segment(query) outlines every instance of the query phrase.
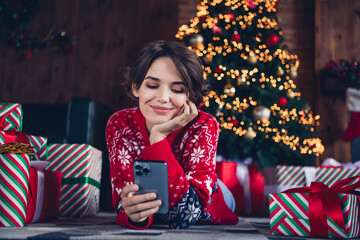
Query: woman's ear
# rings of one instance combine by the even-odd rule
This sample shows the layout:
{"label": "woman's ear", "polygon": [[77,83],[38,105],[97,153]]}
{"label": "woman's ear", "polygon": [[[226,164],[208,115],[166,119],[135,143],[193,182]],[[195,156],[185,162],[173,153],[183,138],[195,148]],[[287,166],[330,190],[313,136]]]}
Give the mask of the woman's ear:
{"label": "woman's ear", "polygon": [[133,84],[132,87],[132,93],[134,97],[138,98],[139,97],[139,93],[137,92],[139,92],[138,88],[137,90]]}

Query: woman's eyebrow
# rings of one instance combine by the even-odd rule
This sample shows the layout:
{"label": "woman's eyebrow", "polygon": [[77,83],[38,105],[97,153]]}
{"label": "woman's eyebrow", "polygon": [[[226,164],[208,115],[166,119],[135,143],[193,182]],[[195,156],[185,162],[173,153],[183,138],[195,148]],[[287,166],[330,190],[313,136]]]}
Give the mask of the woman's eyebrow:
{"label": "woman's eyebrow", "polygon": [[150,80],[160,81],[160,79],[152,76],[146,76],[145,79],[152,79]]}
{"label": "woman's eyebrow", "polygon": [[[155,80],[156,81],[160,81],[160,79],[156,77],[150,76],[146,76],[145,79]],[[175,81],[177,82],[173,82],[170,84],[175,85],[185,85],[185,83],[181,81]]]}

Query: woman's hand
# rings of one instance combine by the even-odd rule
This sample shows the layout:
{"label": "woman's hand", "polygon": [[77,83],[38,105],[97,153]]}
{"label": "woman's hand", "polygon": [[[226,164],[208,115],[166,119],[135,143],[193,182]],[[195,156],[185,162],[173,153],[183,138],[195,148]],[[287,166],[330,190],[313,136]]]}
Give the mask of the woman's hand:
{"label": "woman's hand", "polygon": [[134,222],[142,222],[146,220],[150,215],[152,215],[158,211],[161,204],[161,200],[155,200],[157,194],[153,193],[150,193],[138,195],[135,195],[135,192],[139,190],[138,185],[134,184],[130,185],[126,185],[123,189],[121,194],[122,202],[122,207],[129,218]]}
{"label": "woman's hand", "polygon": [[184,104],[183,111],[183,112],[169,121],[161,124],[155,125],[152,128],[150,134],[150,144],[152,144],[162,140],[168,136],[171,133],[183,127],[190,122],[198,115],[198,111],[196,105],[192,102],[188,101]]}

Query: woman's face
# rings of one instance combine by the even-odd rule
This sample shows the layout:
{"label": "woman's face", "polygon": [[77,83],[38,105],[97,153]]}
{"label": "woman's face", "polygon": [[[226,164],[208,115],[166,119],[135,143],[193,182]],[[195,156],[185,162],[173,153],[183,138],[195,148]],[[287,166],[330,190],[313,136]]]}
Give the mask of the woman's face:
{"label": "woman's face", "polygon": [[139,108],[146,120],[146,126],[149,132],[155,124],[157,125],[168,121],[181,113],[184,105],[188,98],[188,91],[175,66],[170,57],[160,57],[153,62],[145,76],[145,78],[138,90],[134,89],[132,91],[134,96],[139,98]]}

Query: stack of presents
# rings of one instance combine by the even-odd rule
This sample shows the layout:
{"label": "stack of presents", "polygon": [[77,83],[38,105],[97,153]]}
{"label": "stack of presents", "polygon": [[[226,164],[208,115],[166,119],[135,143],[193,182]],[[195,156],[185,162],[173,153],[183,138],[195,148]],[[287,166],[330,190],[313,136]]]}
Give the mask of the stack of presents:
{"label": "stack of presents", "polygon": [[265,168],[260,170],[253,164],[246,165],[239,162],[217,161],[217,173],[220,178],[233,194],[236,202],[236,213],[241,216],[270,216],[270,233],[275,235],[309,237],[340,238],[351,238],[360,236],[360,190],[360,172],[359,163],[351,164],[341,164],[333,159],[326,159],[322,165],[317,167],[299,166],[280,166]]}
{"label": "stack of presents", "polygon": [[[21,132],[22,124],[22,112],[20,104],[6,103],[0,103],[0,226],[23,226],[28,223],[48,220],[60,217],[80,217],[97,215],[99,207],[99,192],[101,173],[102,152],[86,144],[48,144],[45,137],[27,135]],[[356,165],[346,166],[332,162],[323,166],[313,167],[291,166],[279,166],[260,170],[254,165],[247,165],[239,162],[217,161],[217,173],[219,177],[233,194],[236,202],[236,213],[240,216],[270,216],[270,233],[277,235],[311,237],[348,238],[360,236],[360,210],[359,206],[360,194],[356,190],[360,188],[360,168]]]}
{"label": "stack of presents", "polygon": [[98,215],[102,159],[102,152],[88,144],[48,144],[46,137],[27,135],[21,132],[23,119],[21,105],[14,103],[0,103],[0,227],[11,226],[23,226],[29,223],[56,219],[60,217],[81,217]]}

